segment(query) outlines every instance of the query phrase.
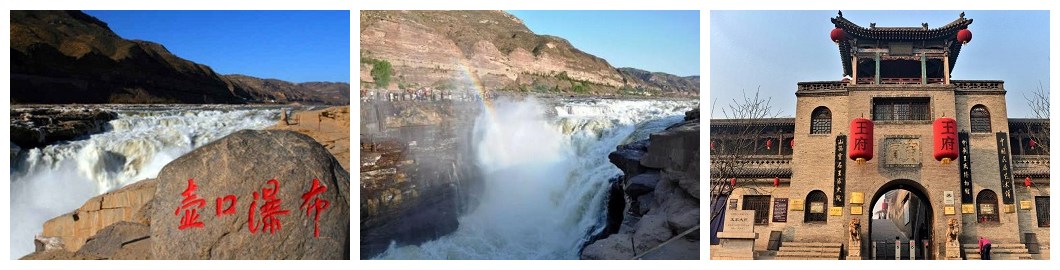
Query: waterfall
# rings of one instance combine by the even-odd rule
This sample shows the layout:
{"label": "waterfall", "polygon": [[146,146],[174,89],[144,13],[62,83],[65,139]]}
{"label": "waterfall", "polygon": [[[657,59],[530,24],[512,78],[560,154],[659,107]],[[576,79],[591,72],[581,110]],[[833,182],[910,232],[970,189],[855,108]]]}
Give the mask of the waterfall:
{"label": "waterfall", "polygon": [[606,158],[618,145],[645,138],[650,134],[682,120],[684,112],[698,106],[697,101],[627,100],[563,100],[548,102],[533,99],[517,100],[502,100],[494,101],[491,109],[482,110],[475,123],[473,135],[475,159],[482,172],[485,187],[479,205],[459,218],[459,228],[451,234],[419,245],[401,246],[394,244],[376,258],[383,259],[577,259],[579,248],[594,233],[600,230],[606,211],[605,199],[608,191],[608,180],[622,173]]}
{"label": "waterfall", "polygon": [[279,118],[279,108],[262,108],[227,106],[199,106],[137,107],[117,107],[118,118],[109,122],[105,132],[80,140],[56,143],[42,148],[26,149],[12,160],[11,173],[11,220],[16,222],[11,222],[11,256],[16,259],[33,251],[33,237],[41,232],[43,223],[47,220],[78,208],[88,199],[143,179],[156,177],[164,166],[187,152],[239,130],[248,129],[261,129],[276,123]]}

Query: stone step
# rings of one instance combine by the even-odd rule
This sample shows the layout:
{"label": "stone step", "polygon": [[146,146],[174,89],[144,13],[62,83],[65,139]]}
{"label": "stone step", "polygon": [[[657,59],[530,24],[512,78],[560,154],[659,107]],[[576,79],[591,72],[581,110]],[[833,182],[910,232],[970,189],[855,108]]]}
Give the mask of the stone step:
{"label": "stone step", "polygon": [[[1033,259],[1026,248],[1024,244],[991,244],[991,259],[998,260],[1029,260]],[[978,244],[964,244],[962,246],[966,255],[966,259],[971,260],[979,260],[981,257],[978,251]]]}
{"label": "stone step", "polygon": [[785,260],[836,260],[840,259],[842,244],[838,243],[810,242],[783,242],[774,259]]}
{"label": "stone step", "polygon": [[[1028,254],[1008,254],[1004,255],[998,254],[992,254],[991,259],[996,260],[1033,260],[1032,256]],[[967,260],[980,260],[981,258],[978,253],[967,253]]]}
{"label": "stone step", "polygon": [[843,244],[839,243],[835,243],[815,242],[783,242],[781,246],[784,247],[828,247],[841,248]]}
{"label": "stone step", "polygon": [[836,257],[827,257],[829,258],[821,257],[777,257],[774,259],[779,260],[835,260],[839,259],[837,255]]}
{"label": "stone step", "polygon": [[802,252],[833,252],[837,253],[841,251],[841,248],[837,247],[785,247],[780,247],[779,251]]}
{"label": "stone step", "polygon": [[827,259],[837,259],[841,256],[839,252],[807,252],[785,251],[779,251],[777,254],[777,258],[796,257],[809,257]]}
{"label": "stone step", "polygon": [[[1016,254],[1023,253],[1029,253],[1027,249],[1025,248],[991,248],[991,254],[1008,253]],[[978,253],[978,249],[976,248],[965,248],[965,252],[967,253],[971,252],[972,253]]]}
{"label": "stone step", "polygon": [[[1025,248],[1025,244],[994,244],[992,243],[991,245],[993,249],[1012,248]],[[978,248],[978,244],[964,244],[961,246],[965,249],[976,249]]]}

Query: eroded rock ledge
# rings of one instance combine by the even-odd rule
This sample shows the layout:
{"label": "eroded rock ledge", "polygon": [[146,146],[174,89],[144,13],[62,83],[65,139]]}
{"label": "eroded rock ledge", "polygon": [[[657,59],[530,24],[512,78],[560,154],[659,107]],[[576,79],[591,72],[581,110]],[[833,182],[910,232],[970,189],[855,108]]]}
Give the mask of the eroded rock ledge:
{"label": "eroded rock ledge", "polygon": [[70,140],[104,131],[106,122],[117,118],[117,113],[100,109],[80,108],[61,109],[53,108],[39,108],[28,107],[24,108],[15,108],[11,110],[11,142],[22,148],[31,148],[40,147],[60,141]]}
{"label": "eroded rock ledge", "polygon": [[[651,135],[649,139],[620,146],[608,158],[625,173],[619,181],[623,191],[621,197],[612,196],[611,200],[625,200],[624,215],[618,228],[609,228],[604,230],[615,232],[586,246],[581,253],[581,259],[630,259],[634,258],[653,259],[699,259],[700,250],[698,225],[700,212],[699,205],[699,137],[700,133],[699,110],[695,109],[686,113],[685,121],[674,125],[661,132]],[[684,233],[688,233],[681,237],[675,237]]]}

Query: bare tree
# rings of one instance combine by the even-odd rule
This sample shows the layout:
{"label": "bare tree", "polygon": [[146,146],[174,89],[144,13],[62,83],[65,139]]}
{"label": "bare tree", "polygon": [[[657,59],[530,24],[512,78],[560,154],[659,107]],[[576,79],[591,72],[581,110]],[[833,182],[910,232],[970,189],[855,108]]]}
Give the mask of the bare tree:
{"label": "bare tree", "polygon": [[[777,118],[780,113],[773,108],[770,98],[763,98],[760,94],[760,87],[750,97],[745,90],[742,100],[733,99],[730,104],[720,109],[724,119],[714,120],[722,125],[727,126],[718,130],[711,130],[711,145],[710,160],[711,220],[712,224],[719,218],[726,206],[726,200],[737,187],[761,190],[757,183],[751,179],[738,179],[751,166],[750,157],[756,154],[757,142],[764,137],[765,122],[772,118]],[[718,106],[712,106],[711,118],[714,119],[714,110]]]}
{"label": "bare tree", "polygon": [[[1032,118],[1046,120],[1050,119],[1050,108],[1049,91],[1039,82],[1037,89],[1029,94],[1024,93],[1024,97],[1032,113]],[[1049,139],[1050,137],[1050,125],[1047,123],[1043,125],[1035,125],[1028,128],[1027,132],[1031,138],[1045,155],[1050,155]]]}

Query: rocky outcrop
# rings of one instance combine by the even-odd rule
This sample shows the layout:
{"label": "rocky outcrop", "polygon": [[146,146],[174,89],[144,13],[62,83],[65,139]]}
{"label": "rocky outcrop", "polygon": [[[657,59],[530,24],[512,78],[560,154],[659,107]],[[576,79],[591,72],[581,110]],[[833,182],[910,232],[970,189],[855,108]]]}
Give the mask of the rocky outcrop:
{"label": "rocky outcrop", "polygon": [[37,236],[37,251],[22,259],[349,259],[349,174],[328,151],[308,136],[288,131],[253,131],[245,130],[230,135],[193,151],[166,165],[156,179],[148,179],[90,199],[79,209],[45,222],[42,235]]}
{"label": "rocky outcrop", "polygon": [[620,146],[610,157],[611,161],[624,172],[623,180],[626,215],[618,232],[588,245],[582,250],[581,259],[629,259],[638,256],[645,259],[699,259],[699,253],[699,154],[699,113],[697,109],[686,113],[685,121],[672,126],[661,132],[652,134],[648,140]]}
{"label": "rocky outcrop", "polygon": [[11,142],[22,148],[31,148],[40,147],[60,141],[71,140],[97,133],[104,132],[106,122],[117,118],[117,113],[98,109],[80,108],[59,109],[53,108],[41,108],[25,107],[23,108],[12,108],[11,113]]}
{"label": "rocky outcrop", "polygon": [[419,244],[453,232],[459,227],[458,218],[463,208],[476,203],[469,201],[482,192],[477,171],[474,166],[471,142],[472,121],[481,107],[469,102],[452,101],[438,102],[378,102],[361,103],[360,180],[360,259],[370,259],[385,251],[392,242],[399,246]]}
{"label": "rocky outcrop", "polygon": [[698,95],[698,83],[677,83],[678,80],[644,78],[622,72],[603,59],[580,50],[561,37],[534,34],[521,20],[504,11],[361,11],[360,35],[362,60],[360,81],[368,88],[375,88],[378,84],[370,71],[374,69],[377,61],[387,61],[391,67],[389,84],[379,87],[393,90],[426,87],[445,90],[461,90],[468,83],[462,79],[472,76],[486,88],[533,92],[559,92],[576,94],[607,95],[644,91],[673,95]]}
{"label": "rocky outcrop", "polygon": [[75,255],[87,258],[109,259],[122,260],[135,260],[152,259],[150,249],[153,244],[150,234],[150,227],[146,224],[122,221],[108,226],[99,232],[94,236],[88,239],[84,246]]}
{"label": "rocky outcrop", "polygon": [[[81,207],[71,212],[49,220],[43,226],[43,230],[38,239],[54,239],[58,241],[54,246],[61,246],[66,252],[78,252],[86,242],[100,231],[113,224],[125,221],[148,225],[150,222],[147,211],[147,204],[154,196],[157,181],[153,179],[146,179],[114,191],[94,197],[85,202]],[[37,252],[42,251],[43,243],[39,243]]]}
{"label": "rocky outcrop", "polygon": [[625,67],[616,69],[623,75],[628,77],[637,78],[632,83],[643,88],[652,89],[659,89],[665,92],[678,93],[688,95],[698,95],[700,82],[700,76],[679,76],[671,74],[659,72],[653,72],[632,68]]}
{"label": "rocky outcrop", "polygon": [[305,111],[301,111],[288,116],[286,111],[282,119],[275,125],[269,128],[271,130],[286,130],[293,131],[307,135],[322,145],[340,162],[343,168],[349,171],[350,161],[350,117],[349,106],[333,107],[319,110]]}
{"label": "rocky outcrop", "polygon": [[224,75],[223,77],[236,86],[247,90],[253,98],[250,99],[264,102],[287,103],[314,104],[341,105],[348,105],[350,100],[350,86],[348,83],[336,82],[316,82],[294,83],[276,79],[265,79],[242,75]]}

